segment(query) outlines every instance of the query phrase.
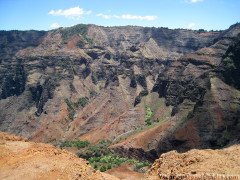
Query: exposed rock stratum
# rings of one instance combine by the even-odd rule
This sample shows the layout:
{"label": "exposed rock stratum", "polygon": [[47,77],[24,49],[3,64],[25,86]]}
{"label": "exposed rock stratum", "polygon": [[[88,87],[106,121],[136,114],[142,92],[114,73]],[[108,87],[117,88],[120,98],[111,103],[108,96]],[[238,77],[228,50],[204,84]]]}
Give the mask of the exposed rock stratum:
{"label": "exposed rock stratum", "polygon": [[104,27],[80,24],[69,28],[61,28],[50,31],[0,31],[0,82],[1,86],[0,95],[0,130],[22,136],[36,142],[43,142],[58,145],[64,141],[76,139],[87,140],[93,145],[106,138],[114,142],[110,151],[138,159],[146,159],[153,162],[163,153],[173,150],[185,152],[193,148],[210,148],[217,149],[239,141],[240,135],[240,125],[239,120],[240,114],[239,67],[239,42],[240,24],[235,24],[226,30],[209,32],[178,29],[133,27]]}

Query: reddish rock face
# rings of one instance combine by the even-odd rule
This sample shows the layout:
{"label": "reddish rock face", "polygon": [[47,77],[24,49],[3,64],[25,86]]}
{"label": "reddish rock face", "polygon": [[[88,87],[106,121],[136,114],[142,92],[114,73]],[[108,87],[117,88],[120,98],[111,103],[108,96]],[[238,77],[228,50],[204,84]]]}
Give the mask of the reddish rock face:
{"label": "reddish rock face", "polygon": [[104,139],[113,140],[111,150],[138,159],[145,158],[152,161],[164,152],[175,149],[183,151],[193,148],[220,148],[231,142],[239,141],[239,115],[240,93],[235,86],[226,82],[226,72],[232,72],[224,69],[223,57],[232,53],[226,53],[230,47],[237,47],[232,45],[240,32],[240,24],[235,24],[225,31],[213,32],[202,32],[183,30],[172,30],[165,28],[119,27],[108,28],[91,25],[78,25],[71,28],[64,28],[46,32],[37,32],[33,31],[25,32],[0,32],[0,54],[1,64],[0,81],[1,85],[0,114],[1,119],[0,130],[24,136],[38,142],[48,142],[57,145],[63,141],[79,138],[95,144]]}

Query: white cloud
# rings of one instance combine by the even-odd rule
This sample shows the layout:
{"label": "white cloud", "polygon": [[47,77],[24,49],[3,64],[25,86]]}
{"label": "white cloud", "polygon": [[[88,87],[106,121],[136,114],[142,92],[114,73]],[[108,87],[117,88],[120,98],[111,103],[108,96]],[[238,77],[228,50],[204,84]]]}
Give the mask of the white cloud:
{"label": "white cloud", "polygon": [[121,18],[124,19],[131,19],[146,20],[150,20],[148,21],[154,20],[158,17],[156,16],[137,16],[131,15],[127,14],[129,15],[122,15]]}
{"label": "white cloud", "polygon": [[191,0],[191,4],[192,3],[202,2],[204,0]]}
{"label": "white cloud", "polygon": [[195,3],[205,1],[203,0],[185,0],[186,3]]}
{"label": "white cloud", "polygon": [[195,24],[196,23],[190,23],[187,28],[190,29],[194,28]]}
{"label": "white cloud", "polygon": [[61,27],[59,24],[55,23],[54,23],[49,26],[52,28],[57,28]]}
{"label": "white cloud", "polygon": [[92,13],[92,11],[86,11],[86,13],[83,9],[83,8],[78,7],[74,7],[69,9],[64,10],[60,9],[55,11],[53,10],[51,10],[48,14],[55,16],[63,16],[68,17],[74,19],[78,19],[83,15],[88,15]]}
{"label": "white cloud", "polygon": [[98,14],[96,15],[102,17],[106,19],[110,19],[111,17],[111,15]]}
{"label": "white cloud", "polygon": [[156,16],[137,16],[128,14],[120,15],[122,16],[114,15],[110,15],[98,14],[96,15],[102,17],[106,19],[115,18],[122,19],[137,20],[147,20],[149,21],[154,20],[158,17]]}

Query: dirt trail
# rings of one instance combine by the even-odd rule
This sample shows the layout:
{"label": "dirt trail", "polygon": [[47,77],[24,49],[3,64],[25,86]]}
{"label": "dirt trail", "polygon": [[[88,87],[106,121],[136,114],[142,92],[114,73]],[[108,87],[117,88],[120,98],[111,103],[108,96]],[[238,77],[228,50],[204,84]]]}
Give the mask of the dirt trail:
{"label": "dirt trail", "polygon": [[111,169],[105,172],[116,177],[122,180],[137,180],[142,179],[144,174],[143,173],[135,172],[134,170],[134,166],[132,165],[125,165],[121,166],[117,168]]}

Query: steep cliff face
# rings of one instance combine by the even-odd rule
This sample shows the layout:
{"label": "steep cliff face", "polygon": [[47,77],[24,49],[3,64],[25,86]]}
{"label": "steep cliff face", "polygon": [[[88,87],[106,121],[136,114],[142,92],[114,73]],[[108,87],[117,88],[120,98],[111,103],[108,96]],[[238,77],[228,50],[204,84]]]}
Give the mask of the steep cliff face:
{"label": "steep cliff face", "polygon": [[[106,28],[93,25],[79,25],[69,28],[64,28],[46,32],[35,32],[34,37],[28,45],[24,44],[15,49],[14,43],[18,44],[20,40],[3,44],[7,49],[11,49],[10,55],[1,49],[1,75],[0,130],[24,136],[39,142],[50,142],[56,144],[62,141],[80,138],[94,144],[104,139],[109,139],[113,141],[112,151],[138,158],[142,156],[153,161],[163,152],[173,149],[185,150],[194,147],[220,147],[237,138],[236,132],[239,128],[239,91],[223,82],[221,65],[222,57],[240,32],[240,26],[238,24],[223,32],[202,32],[183,30],[172,30],[165,28],[119,27]],[[22,34],[19,39],[25,39]],[[6,38],[3,34],[0,38]],[[3,32],[10,34],[14,32]],[[188,131],[189,135],[183,133]]]}
{"label": "steep cliff face", "polygon": [[183,116],[177,129],[163,139],[158,145],[158,152],[165,152],[171,149],[177,149],[181,151],[184,151],[190,148],[209,148],[219,148],[224,146],[233,140],[237,141],[239,138],[239,91],[226,84],[221,80],[222,69],[220,68],[224,55],[229,48],[229,44],[236,43],[236,38],[239,33],[239,26],[234,26],[229,30],[213,45],[208,48],[204,48],[195,52],[182,56],[178,61],[181,63],[176,65],[176,61],[166,69],[166,73],[159,75],[157,82],[153,90],[158,91],[159,95],[166,98],[166,102],[170,105],[174,106],[172,114],[177,114],[182,112],[181,104],[185,101],[190,101],[191,103],[186,106],[191,110]]}

